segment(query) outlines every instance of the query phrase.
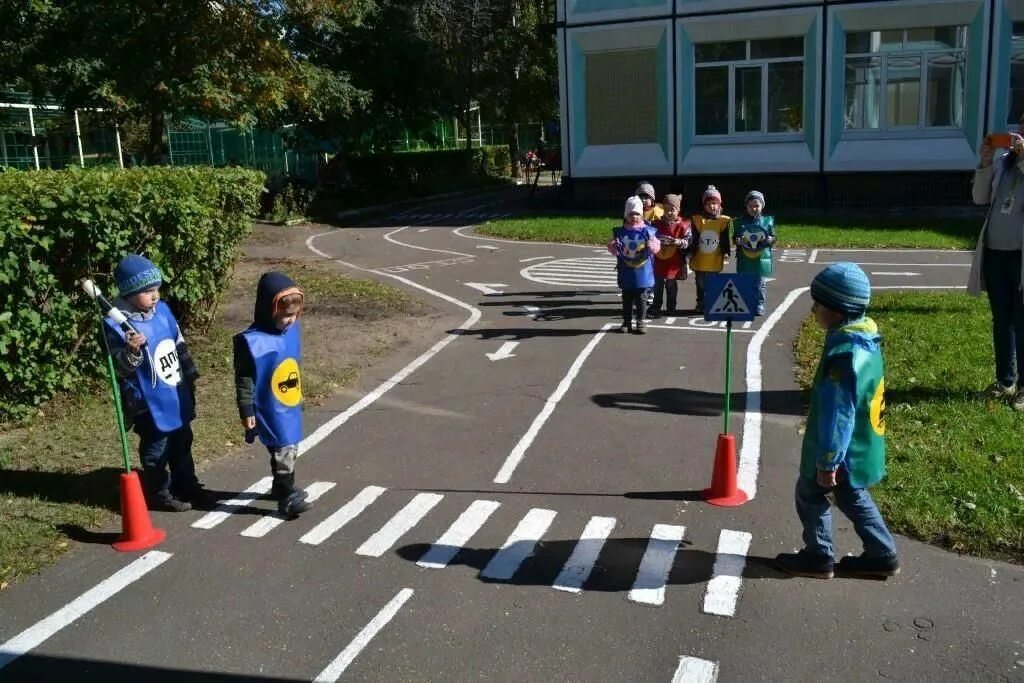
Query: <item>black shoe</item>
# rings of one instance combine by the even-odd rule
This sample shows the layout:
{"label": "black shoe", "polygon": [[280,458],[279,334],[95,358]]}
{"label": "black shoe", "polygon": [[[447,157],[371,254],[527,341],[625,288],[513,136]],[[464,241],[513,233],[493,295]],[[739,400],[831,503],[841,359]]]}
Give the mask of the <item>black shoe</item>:
{"label": "black shoe", "polygon": [[797,553],[783,553],[776,556],[775,565],[778,569],[790,575],[821,579],[831,579],[834,574],[834,563],[831,557],[815,555],[802,550]]}
{"label": "black shoe", "polygon": [[620,332],[623,333],[628,333],[632,332],[633,329],[631,324],[629,323],[623,323],[620,327]]}
{"label": "black shoe", "polygon": [[155,496],[150,507],[154,510],[158,511],[179,512],[186,512],[191,510],[192,506],[189,502],[181,500],[168,493],[164,494],[159,494]]}
{"label": "black shoe", "polygon": [[306,500],[306,492],[299,490],[295,490],[291,494],[278,502],[278,512],[287,519],[293,519],[299,516],[300,514],[309,510],[313,507],[313,503]]}
{"label": "black shoe", "polygon": [[177,491],[172,494],[175,499],[189,503],[197,503],[206,501],[210,497],[203,484],[197,482],[183,491]]}
{"label": "black shoe", "polygon": [[642,319],[636,324],[635,334],[642,335],[646,334],[646,322]]}
{"label": "black shoe", "polygon": [[887,558],[875,558],[862,556],[847,556],[840,559],[837,568],[838,572],[846,575],[869,578],[879,578],[883,579],[897,575],[900,570],[898,560],[895,556]]}

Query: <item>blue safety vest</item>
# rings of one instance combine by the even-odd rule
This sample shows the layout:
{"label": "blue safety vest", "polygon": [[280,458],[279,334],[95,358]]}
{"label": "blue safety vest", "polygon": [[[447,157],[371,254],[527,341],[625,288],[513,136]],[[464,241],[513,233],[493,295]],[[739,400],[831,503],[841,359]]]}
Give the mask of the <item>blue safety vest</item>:
{"label": "blue safety vest", "polygon": [[[152,318],[148,320],[131,320],[132,325],[147,338],[147,344],[141,349],[143,361],[134,374],[120,382],[122,392],[130,393],[135,404],[144,403],[148,409],[158,430],[165,432],[175,431],[191,421],[194,411],[194,400],[190,389],[182,373],[177,346],[179,331],[178,323],[166,303],[159,301],[154,310]],[[117,332],[121,339],[125,339],[125,335],[119,324],[108,317],[104,323]]]}
{"label": "blue safety vest", "polygon": [[648,240],[656,234],[652,227],[646,225],[641,228],[626,228],[621,226],[613,229],[613,234],[621,243],[621,252],[618,256],[618,285],[622,290],[650,288],[654,286],[654,272],[651,253],[648,247]]}
{"label": "blue safety vest", "polygon": [[298,444],[302,440],[303,431],[302,390],[300,373],[301,353],[300,322],[295,322],[281,334],[268,333],[253,327],[242,333],[253,359],[256,370],[254,399],[257,428],[260,439],[266,446],[274,448]]}

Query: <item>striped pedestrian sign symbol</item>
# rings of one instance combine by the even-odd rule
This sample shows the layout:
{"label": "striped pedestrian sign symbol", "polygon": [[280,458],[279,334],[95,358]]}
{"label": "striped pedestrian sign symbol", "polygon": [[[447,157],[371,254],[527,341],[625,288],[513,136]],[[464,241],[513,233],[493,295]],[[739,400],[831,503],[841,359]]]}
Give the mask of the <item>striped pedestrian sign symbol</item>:
{"label": "striped pedestrian sign symbol", "polygon": [[755,319],[754,310],[755,291],[757,287],[756,276],[738,272],[737,274],[715,274],[707,276],[705,285],[704,318],[709,321],[751,321]]}

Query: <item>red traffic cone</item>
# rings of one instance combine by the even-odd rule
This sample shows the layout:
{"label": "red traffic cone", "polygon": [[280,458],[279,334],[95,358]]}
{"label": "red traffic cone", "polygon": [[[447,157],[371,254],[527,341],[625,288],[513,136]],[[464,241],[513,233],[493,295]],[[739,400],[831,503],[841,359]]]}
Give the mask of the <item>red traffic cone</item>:
{"label": "red traffic cone", "polygon": [[702,492],[704,498],[708,503],[719,506],[739,506],[748,500],[747,494],[737,488],[737,473],[738,463],[734,435],[721,433],[718,437],[711,486]]}
{"label": "red traffic cone", "polygon": [[112,544],[117,551],[134,551],[143,550],[159,544],[165,539],[166,535],[164,531],[153,527],[144,497],[140,481],[136,471],[120,474],[120,495],[123,532],[121,538]]}

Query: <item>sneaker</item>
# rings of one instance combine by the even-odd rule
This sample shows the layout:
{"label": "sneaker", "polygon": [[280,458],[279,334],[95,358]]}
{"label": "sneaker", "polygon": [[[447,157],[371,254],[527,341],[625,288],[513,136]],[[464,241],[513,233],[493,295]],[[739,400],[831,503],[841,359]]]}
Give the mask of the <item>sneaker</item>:
{"label": "sneaker", "polygon": [[631,324],[627,323],[623,323],[620,327],[620,332],[623,333],[628,333],[632,332],[632,328]]}
{"label": "sneaker", "polygon": [[897,575],[900,570],[898,560],[895,556],[890,558],[873,558],[862,556],[845,556],[839,562],[837,568],[840,573],[853,576],[871,578],[887,578]]}
{"label": "sneaker", "polygon": [[1019,390],[1011,404],[1012,408],[1016,411],[1020,412],[1024,412],[1024,391]]}
{"label": "sneaker", "polygon": [[775,565],[778,569],[790,575],[821,579],[831,579],[834,574],[834,563],[831,557],[815,555],[802,550],[797,553],[783,553],[776,556]]}
{"label": "sneaker", "polygon": [[764,316],[766,312],[766,310],[764,306],[758,306],[756,309],[756,315],[759,316]]}
{"label": "sneaker", "polygon": [[1017,387],[1013,384],[1005,385],[998,381],[990,385],[986,390],[987,395],[992,399],[1001,400],[1012,398],[1017,394]]}
{"label": "sneaker", "polygon": [[287,519],[294,519],[302,513],[312,509],[313,504],[307,500],[304,492],[296,490],[290,495],[279,502],[278,507],[279,513]]}
{"label": "sneaker", "polygon": [[192,505],[188,502],[179,499],[168,493],[163,495],[156,496],[151,507],[156,511],[179,512],[186,512],[192,510]]}
{"label": "sneaker", "polygon": [[641,319],[637,323],[635,332],[639,335],[642,335],[646,333],[646,325],[645,321]]}

